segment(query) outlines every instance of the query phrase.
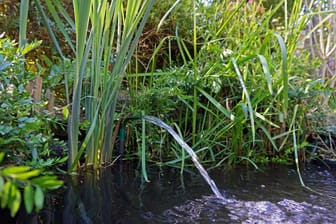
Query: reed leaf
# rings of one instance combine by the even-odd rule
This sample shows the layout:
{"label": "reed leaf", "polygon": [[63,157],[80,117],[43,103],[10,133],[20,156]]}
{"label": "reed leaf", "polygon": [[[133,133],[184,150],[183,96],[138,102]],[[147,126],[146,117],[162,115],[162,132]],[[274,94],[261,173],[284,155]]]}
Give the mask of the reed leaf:
{"label": "reed leaf", "polygon": [[273,147],[276,151],[280,151],[279,150],[276,143],[272,137],[270,133],[264,125],[263,125],[258,121],[256,121],[257,126],[263,131],[267,138],[271,143]]}
{"label": "reed leaf", "polygon": [[298,148],[296,136],[295,124],[296,120],[296,116],[298,109],[298,105],[296,105],[295,104],[293,117],[291,123],[291,127],[293,130],[293,145],[295,161],[297,173],[301,184],[301,186],[305,187],[305,185],[301,175],[299,164],[298,152]]}
{"label": "reed leaf", "polygon": [[[185,151],[182,147],[181,149],[181,155],[180,159],[181,157],[180,173],[181,174],[183,174],[185,165],[185,157],[186,159]],[[175,123],[173,125],[175,128],[178,134],[182,139],[183,137],[182,132],[179,126]]]}
{"label": "reed leaf", "polygon": [[[146,169],[146,127],[145,123],[146,123],[145,119],[142,119],[142,126],[141,143],[141,162],[142,174],[146,182],[149,182]],[[142,112],[142,118],[145,115],[143,111]]]}
{"label": "reed leaf", "polygon": [[47,31],[58,53],[63,60],[65,58],[61,47],[60,46],[56,37],[49,23],[48,18],[44,10],[40,1],[41,0],[34,0],[34,1],[39,12],[42,18],[43,23],[44,23],[47,29]]}
{"label": "reed leaf", "polygon": [[[67,19],[66,20],[73,29],[73,31],[75,30],[75,26],[72,20],[65,11],[63,7],[59,1],[58,0],[56,1],[46,0],[46,5],[48,8],[48,10],[52,16],[54,20],[59,31],[61,32],[68,44],[73,53],[75,53],[75,48],[73,44],[72,40],[69,35],[65,25],[60,17],[58,13],[61,12],[63,17]],[[44,23],[48,29],[48,30],[52,30],[49,23],[45,20],[44,19]],[[59,45],[55,37],[54,46],[55,44],[56,48],[60,46]],[[42,7],[40,6],[39,6],[41,14],[45,14]],[[51,31],[49,34],[54,35]],[[46,18],[46,16],[43,17]]]}
{"label": "reed leaf", "polygon": [[235,116],[221,105],[216,99],[211,96],[206,92],[200,88],[197,88],[200,93],[201,91],[201,94],[205,96],[214,106],[228,118],[233,121],[235,118]]}
{"label": "reed leaf", "polygon": [[176,0],[174,4],[170,7],[161,19],[157,27],[157,31],[156,29],[157,33],[160,29],[162,25],[165,20],[174,9],[180,2],[180,0]]}
{"label": "reed leaf", "polygon": [[20,12],[19,25],[20,23],[19,30],[19,48],[22,49],[27,43],[27,36],[26,38],[27,32],[27,24],[28,18],[29,4],[29,0],[21,0],[20,7]]}
{"label": "reed leaf", "polygon": [[245,84],[243,78],[241,74],[237,63],[235,59],[236,58],[231,58],[231,60],[233,64],[234,68],[239,80],[241,85],[243,89],[244,94],[246,98],[248,106],[248,110],[250,118],[251,127],[252,135],[253,145],[255,142],[255,132],[254,115],[254,111],[252,107],[251,99],[250,98],[249,93]]}
{"label": "reed leaf", "polygon": [[287,58],[287,51],[286,46],[284,40],[281,36],[281,35],[277,33],[273,34],[276,36],[278,43],[280,47],[282,64],[281,69],[282,87],[283,87],[282,92],[282,108],[283,108],[282,112],[284,116],[284,120],[285,119],[287,118],[288,104],[289,103],[288,94],[289,85],[288,80]]}
{"label": "reed leaf", "polygon": [[[70,128],[69,134],[71,153],[70,159],[71,169],[75,169],[77,163],[81,154],[86,150],[86,164],[95,166],[95,168],[112,161],[112,150],[114,142],[115,116],[115,111],[119,89],[127,66],[130,61],[154,2],[154,0],[132,1],[126,1],[118,0],[110,2],[106,0],[100,1],[85,1],[85,4],[76,0],[74,4],[76,31],[76,72],[74,82],[74,86],[72,104],[72,112],[69,121]],[[85,99],[85,117],[89,122],[90,126],[78,152],[78,142],[81,102],[82,97]],[[88,85],[84,85],[83,80],[87,80]],[[112,72],[108,69],[112,66]]]}
{"label": "reed leaf", "polygon": [[268,88],[269,91],[271,95],[274,95],[273,91],[272,80],[272,76],[270,72],[270,71],[266,58],[262,55],[257,55],[262,65],[263,70],[265,75]]}

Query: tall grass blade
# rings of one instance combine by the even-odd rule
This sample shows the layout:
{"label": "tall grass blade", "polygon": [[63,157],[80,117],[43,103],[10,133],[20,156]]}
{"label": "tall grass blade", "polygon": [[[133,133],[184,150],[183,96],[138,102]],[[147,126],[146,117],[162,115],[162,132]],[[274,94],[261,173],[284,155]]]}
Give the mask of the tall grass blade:
{"label": "tall grass blade", "polygon": [[45,13],[41,4],[40,0],[34,0],[34,1],[39,12],[42,18],[42,20],[45,25],[47,29],[47,31],[54,45],[55,46],[58,53],[63,60],[65,58],[62,50],[54,33],[52,30],[47,17],[46,13]]}
{"label": "tall grass blade", "polygon": [[216,99],[211,96],[206,92],[203,89],[199,88],[198,87],[198,91],[202,93],[214,106],[228,118],[233,121],[235,118],[235,116],[220,104]]}
{"label": "tall grass blade", "polygon": [[272,83],[272,76],[270,72],[270,71],[266,58],[262,55],[257,55],[262,65],[263,70],[265,75],[268,88],[271,95],[274,95]]}
{"label": "tall grass blade", "polygon": [[281,36],[281,35],[277,33],[273,34],[276,36],[278,43],[280,46],[281,56],[282,64],[281,69],[282,87],[283,87],[282,92],[282,99],[283,111],[284,119],[288,118],[287,117],[288,105],[289,98],[288,100],[288,91],[289,87],[288,78],[287,59],[287,51],[286,46],[284,40]]}
{"label": "tall grass blade", "polygon": [[235,59],[236,58],[231,58],[231,60],[233,64],[234,68],[239,80],[241,85],[243,89],[244,94],[246,98],[248,106],[248,110],[250,118],[251,128],[252,133],[252,137],[253,145],[255,142],[255,131],[254,116],[254,112],[252,106],[251,100],[249,94],[249,93],[245,84],[243,78],[241,74],[237,63]]}
{"label": "tall grass blade", "polygon": [[[142,123],[142,131],[141,140],[142,138],[141,145],[141,162],[142,174],[146,182],[149,182],[146,170],[146,124],[145,126],[146,121],[145,119],[141,119]],[[142,111],[142,118],[144,115],[144,111]]]}
{"label": "tall grass blade", "polygon": [[68,128],[69,128],[68,132],[70,145],[69,160],[69,167],[73,167],[75,158],[77,156],[78,150],[79,141],[78,140],[79,132],[80,114],[82,90],[82,83],[84,75],[84,71],[86,64],[87,58],[84,57],[85,52],[88,52],[89,47],[89,43],[87,41],[87,37],[91,5],[91,1],[87,1],[73,0],[74,7],[74,11],[76,30],[76,68],[74,78],[73,88],[72,107],[71,113],[69,117]]}
{"label": "tall grass blade", "polygon": [[[51,15],[56,23],[56,25],[58,29],[63,35],[73,53],[75,53],[75,48],[71,39],[67,31],[63,22],[58,14],[58,9],[62,9],[63,8],[59,1],[54,1],[53,0],[54,4],[59,4],[56,8],[50,0],[46,0],[46,4]],[[49,23],[46,21],[45,20],[45,25],[51,30]],[[69,17],[68,16],[65,12],[64,10],[62,11],[65,18]],[[41,10],[43,10],[42,8],[41,6]],[[58,45],[57,41],[56,44]],[[44,11],[43,14],[45,14]],[[74,27],[73,27],[74,29],[76,28]]]}
{"label": "tall grass blade", "polygon": [[294,153],[296,168],[299,179],[302,186],[304,187],[305,185],[301,175],[299,164],[298,152],[298,148],[297,144],[296,135],[295,125],[296,119],[296,114],[298,110],[298,105],[295,105],[294,110],[294,112],[292,120],[291,125],[293,129],[293,143]]}
{"label": "tall grass blade", "polygon": [[23,49],[22,48],[27,44],[27,36],[26,38],[27,32],[28,12],[29,10],[29,0],[21,0],[20,7],[20,11],[19,28],[19,48]]}
{"label": "tall grass blade", "polygon": [[165,20],[174,9],[179,4],[181,0],[176,0],[175,2],[169,9],[162,18],[159,23],[157,27],[157,31],[156,29],[157,33],[160,29]]}
{"label": "tall grass blade", "polygon": [[[181,154],[181,163],[180,170],[180,174],[183,174],[184,169],[185,165],[185,157],[186,159],[185,152],[185,151],[182,147]],[[175,122],[174,125],[178,133],[181,138],[183,137],[182,134],[181,130],[177,124]]]}
{"label": "tall grass blade", "polygon": [[234,16],[238,13],[242,6],[246,4],[246,2],[242,1],[241,1],[238,6],[236,6],[235,10],[231,13],[229,15],[223,22],[216,33],[216,37],[220,35],[225,28],[227,28],[228,23],[229,23]]}

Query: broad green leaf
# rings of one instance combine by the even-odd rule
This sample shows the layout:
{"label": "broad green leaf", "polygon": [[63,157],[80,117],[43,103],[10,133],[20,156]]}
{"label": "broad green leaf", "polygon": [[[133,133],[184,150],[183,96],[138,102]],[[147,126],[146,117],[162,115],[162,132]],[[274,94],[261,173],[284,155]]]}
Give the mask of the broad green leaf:
{"label": "broad green leaf", "polygon": [[59,180],[51,180],[53,179],[45,181],[44,181],[42,185],[41,183],[41,187],[51,190],[56,189],[62,186],[63,185],[63,181]]}
{"label": "broad green leaf", "polygon": [[7,167],[2,170],[2,174],[7,176],[8,175],[12,175],[26,172],[30,170],[31,168],[28,166],[9,166],[11,167]]}
{"label": "broad green leaf", "polygon": [[40,187],[52,190],[52,189],[56,189],[63,185],[63,181],[59,180],[58,181],[56,176],[43,176],[41,177],[33,178],[31,182],[35,184],[40,186]]}
{"label": "broad green leaf", "polygon": [[37,185],[39,185],[43,184],[43,182],[50,180],[56,180],[57,178],[57,176],[41,176],[37,177],[31,180],[31,182]]}
{"label": "broad green leaf", "polygon": [[9,133],[13,130],[13,127],[6,126],[4,125],[0,125],[0,133],[1,135],[5,135]]}
{"label": "broad green leaf", "polygon": [[21,201],[21,194],[16,185],[12,184],[11,186],[10,195],[11,195],[8,204],[10,211],[11,217],[14,217],[18,211],[20,207]]}
{"label": "broad green leaf", "polygon": [[8,175],[9,177],[17,179],[26,180],[30,178],[38,176],[40,174],[40,170],[31,170],[31,171],[20,173],[13,173]]}
{"label": "broad green leaf", "polygon": [[34,192],[33,188],[31,184],[29,184],[25,186],[24,191],[24,201],[26,210],[29,215],[32,212],[34,204]]}
{"label": "broad green leaf", "polygon": [[10,194],[11,182],[9,181],[7,181],[4,186],[4,188],[1,194],[1,208],[5,208],[7,205]]}
{"label": "broad green leaf", "polygon": [[44,194],[42,190],[39,186],[36,186],[34,197],[35,205],[37,211],[38,211],[43,208],[44,198]]}

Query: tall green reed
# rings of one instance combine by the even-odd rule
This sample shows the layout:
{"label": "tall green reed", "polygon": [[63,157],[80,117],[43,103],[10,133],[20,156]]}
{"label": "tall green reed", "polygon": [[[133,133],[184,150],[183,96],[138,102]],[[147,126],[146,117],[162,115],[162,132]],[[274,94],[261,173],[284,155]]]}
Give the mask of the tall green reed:
{"label": "tall green reed", "polygon": [[[74,0],[74,8],[76,27],[76,70],[72,102],[72,111],[69,121],[69,139],[71,143],[70,152],[70,157],[71,169],[75,168],[82,152],[86,149],[86,164],[97,167],[104,163],[111,162],[112,154],[111,149],[113,144],[112,140],[118,92],[127,66],[130,61],[154,1],[150,0],[125,2],[120,0],[111,2],[111,4],[107,1],[88,1],[85,5]],[[84,97],[85,103],[85,117],[90,123],[90,127],[79,151],[78,149],[78,142],[81,102]],[[87,73],[89,85],[82,94],[83,81],[85,73]],[[111,62],[113,67],[110,73],[109,68]]]}
{"label": "tall green reed", "polygon": [[[153,4],[155,0],[131,1],[124,1],[120,0],[112,1],[99,1],[95,0],[85,1],[73,0],[74,22],[70,15],[62,6],[60,1],[46,2],[49,11],[56,23],[57,27],[63,34],[71,49],[75,50],[75,67],[74,78],[71,89],[67,86],[68,99],[71,110],[68,124],[69,150],[69,170],[75,170],[78,162],[85,151],[85,164],[95,167],[112,161],[112,150],[114,142],[115,112],[119,89],[127,67],[132,57]],[[89,124],[83,141],[79,142],[79,126],[83,119],[87,120]],[[75,47],[73,41],[67,33],[65,26],[74,29],[76,34]],[[59,46],[58,40],[53,38],[54,45]],[[54,37],[52,30],[49,26],[49,34]],[[70,80],[67,75],[66,82]],[[63,57],[61,49],[59,53]],[[44,12],[41,6],[40,11]]]}

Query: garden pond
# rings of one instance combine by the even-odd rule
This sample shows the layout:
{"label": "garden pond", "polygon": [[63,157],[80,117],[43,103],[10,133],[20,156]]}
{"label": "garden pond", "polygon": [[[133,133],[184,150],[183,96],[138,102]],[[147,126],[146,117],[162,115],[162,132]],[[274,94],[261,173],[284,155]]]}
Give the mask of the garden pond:
{"label": "garden pond", "polygon": [[283,166],[273,166],[257,169],[245,167],[212,171],[209,173],[224,196],[225,200],[215,197],[210,188],[201,176],[196,170],[191,171],[186,169],[182,176],[179,169],[169,168],[148,167],[148,175],[150,182],[145,182],[141,176],[141,171],[132,165],[119,164],[109,168],[86,172],[79,176],[65,177],[66,187],[56,192],[51,192],[46,198],[44,210],[36,214],[28,216],[21,212],[17,215],[16,220],[7,220],[17,223],[65,223],[69,224],[82,223],[217,223],[334,223],[336,219],[336,168],[328,169],[324,166],[308,165],[302,168],[301,172],[306,185],[322,194],[315,193],[302,187],[301,186],[295,167]]}

